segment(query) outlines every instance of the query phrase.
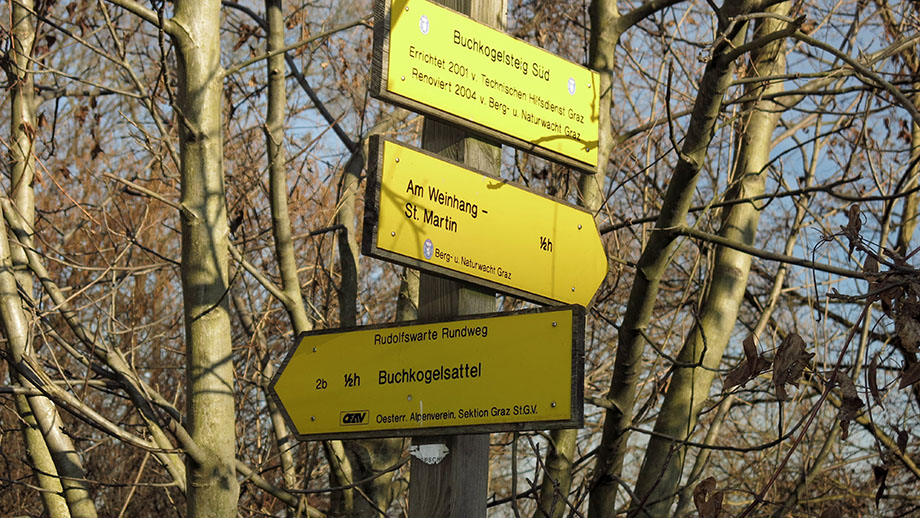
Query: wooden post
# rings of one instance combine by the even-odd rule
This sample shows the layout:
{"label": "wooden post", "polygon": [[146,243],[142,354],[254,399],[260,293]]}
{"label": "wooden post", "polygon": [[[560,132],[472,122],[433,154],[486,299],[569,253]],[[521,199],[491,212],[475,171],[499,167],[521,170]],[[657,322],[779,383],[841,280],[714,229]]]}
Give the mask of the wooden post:
{"label": "wooden post", "polygon": [[[450,452],[440,463],[429,465],[413,457],[410,467],[409,518],[485,518],[488,483],[489,434],[475,434],[414,438],[413,445],[445,444]],[[420,279],[418,318],[431,321],[457,316],[494,312],[496,308],[495,292],[471,284],[422,273]],[[423,129],[422,148],[493,174],[499,174],[501,148],[470,136],[463,130],[427,117]],[[497,28],[504,28],[506,0],[434,0],[439,3],[468,15],[477,20]]]}
{"label": "wooden post", "polygon": [[[432,444],[445,444],[450,452],[440,463],[429,465],[413,457],[410,467],[409,518],[485,518],[488,482],[489,434],[467,435],[437,436],[413,438],[413,445]],[[452,316],[491,312],[495,310],[496,301],[494,292],[465,283],[437,277],[422,273],[420,281],[419,304],[419,318],[427,320],[436,320]]]}

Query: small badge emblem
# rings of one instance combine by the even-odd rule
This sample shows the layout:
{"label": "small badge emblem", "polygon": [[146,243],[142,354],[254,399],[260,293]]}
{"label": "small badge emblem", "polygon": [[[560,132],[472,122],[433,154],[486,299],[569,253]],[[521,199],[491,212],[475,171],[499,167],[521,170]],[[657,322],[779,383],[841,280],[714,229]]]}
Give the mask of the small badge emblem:
{"label": "small badge emblem", "polygon": [[367,410],[356,410],[354,411],[348,411],[340,412],[340,424],[345,426],[354,425],[364,425],[369,423]]}
{"label": "small badge emblem", "polygon": [[423,245],[423,253],[425,258],[430,260],[433,255],[434,249],[432,241],[427,238]]}
{"label": "small badge emblem", "polygon": [[576,82],[573,77],[572,79],[571,76],[568,80],[568,91],[570,95],[574,95],[576,91]]}
{"label": "small badge emblem", "polygon": [[429,19],[426,15],[421,15],[419,23],[419,28],[422,34],[427,34],[430,28]]}

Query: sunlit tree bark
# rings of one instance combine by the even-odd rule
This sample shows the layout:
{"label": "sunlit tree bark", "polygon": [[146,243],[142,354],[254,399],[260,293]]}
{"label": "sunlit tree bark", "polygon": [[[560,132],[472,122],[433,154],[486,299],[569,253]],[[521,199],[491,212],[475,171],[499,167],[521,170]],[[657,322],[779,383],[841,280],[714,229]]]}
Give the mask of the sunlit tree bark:
{"label": "sunlit tree bark", "polygon": [[[635,489],[636,501],[632,503],[650,516],[669,516],[672,501],[680,481],[687,449],[680,444],[692,435],[702,406],[708,399],[712,381],[734,328],[746,289],[751,258],[748,254],[718,246],[697,324],[687,337],[680,352],[654,429],[656,433],[650,440]],[[737,157],[727,195],[728,200],[760,196],[764,191],[772,137],[782,107],[774,101],[755,101],[747,105],[739,129]],[[720,236],[749,246],[753,244],[762,208],[752,203],[740,203],[723,210]],[[785,72],[785,43],[782,38],[756,47],[751,57],[751,73],[767,78],[779,76]],[[789,22],[766,17],[757,27],[751,41],[761,41],[789,26]],[[782,81],[767,81],[765,85],[750,83],[745,93],[754,99],[783,91]],[[784,15],[788,12],[790,3],[785,2],[771,8],[768,12]]]}
{"label": "sunlit tree bark", "polygon": [[677,164],[665,195],[658,220],[637,265],[635,278],[622,322],[619,329],[616,357],[610,391],[608,397],[614,408],[606,412],[603,434],[596,461],[595,478],[591,492],[589,514],[591,518],[614,517],[618,475],[621,470],[627,447],[628,429],[632,424],[633,410],[637,384],[641,373],[641,359],[645,346],[644,331],[650,319],[657,296],[659,283],[675,246],[675,236],[669,229],[684,222],[715,125],[722,107],[723,97],[734,73],[734,50],[744,42],[746,23],[727,23],[727,19],[750,10],[755,1],[726,2],[721,11],[719,30],[720,37],[712,51],[712,56],[700,81],[699,90]]}
{"label": "sunlit tree bark", "polygon": [[[39,486],[44,490],[41,494],[44,507],[50,517],[82,516],[95,518],[96,512],[84,480],[85,472],[70,437],[64,432],[56,406],[44,395],[16,395],[16,408],[23,421],[23,437]],[[10,182],[11,199],[25,220],[34,221],[35,206],[33,184],[35,169],[36,100],[34,94],[32,52],[35,42],[34,1],[10,2],[12,29],[10,60],[4,64],[10,83]],[[22,245],[14,245],[4,226],[0,236],[3,274],[1,273],[3,326],[11,361],[22,362],[22,357],[32,353],[32,330],[27,315],[30,310],[33,284],[23,248],[32,244],[31,236],[22,236]],[[34,388],[31,381],[12,368],[9,375],[22,389]],[[21,300],[16,285],[19,289],[30,300]]]}
{"label": "sunlit tree bark", "polygon": [[[34,42],[34,22],[30,11],[35,8],[32,2],[11,3],[13,30],[11,61],[7,65],[7,74],[12,87],[10,92],[11,178],[13,197],[24,213],[30,215],[34,213],[34,201],[32,187],[35,166],[33,137],[35,130],[33,83],[29,59]],[[44,490],[41,494],[44,507],[49,516],[56,518],[70,516],[56,468],[29,403],[29,398],[24,395],[15,395],[16,409],[22,421],[23,437],[29,459],[33,466],[38,485]],[[31,294],[31,277],[21,271],[22,251],[16,247],[12,251],[14,269],[24,293]],[[9,375],[19,387],[26,388],[32,385],[12,370]],[[33,396],[33,400],[38,402],[39,396]]]}
{"label": "sunlit tree bark", "polygon": [[181,0],[176,2],[172,36],[178,52],[177,111],[180,125],[182,254],[181,276],[183,289],[186,342],[186,411],[190,436],[207,456],[203,459],[190,460],[188,468],[188,511],[190,517],[231,517],[236,515],[239,486],[236,476],[234,381],[229,310],[229,234],[224,187],[221,119],[223,76],[220,60],[220,2],[216,0]]}

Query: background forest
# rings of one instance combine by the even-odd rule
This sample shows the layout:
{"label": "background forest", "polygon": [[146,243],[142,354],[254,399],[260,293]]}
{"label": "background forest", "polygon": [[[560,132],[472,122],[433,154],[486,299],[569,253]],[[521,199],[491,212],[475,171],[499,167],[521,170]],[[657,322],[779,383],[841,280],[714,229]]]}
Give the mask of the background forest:
{"label": "background forest", "polygon": [[[265,391],[270,379],[299,332],[417,318],[419,273],[359,255],[367,136],[379,133],[418,146],[424,118],[369,97],[374,8],[371,1],[8,0],[0,24],[3,171],[0,228],[0,517],[408,516],[409,439],[297,442]],[[497,517],[771,516],[775,517],[920,516],[920,279],[916,230],[920,184],[920,18],[917,2],[877,0],[693,0],[473,1],[444,3],[464,12],[502,12],[487,21],[515,36],[600,72],[602,89],[598,172],[587,176],[505,146],[499,156],[501,177],[594,211],[611,269],[587,314],[584,429],[491,434],[487,514]],[[508,311],[530,305],[500,294],[495,307]]]}

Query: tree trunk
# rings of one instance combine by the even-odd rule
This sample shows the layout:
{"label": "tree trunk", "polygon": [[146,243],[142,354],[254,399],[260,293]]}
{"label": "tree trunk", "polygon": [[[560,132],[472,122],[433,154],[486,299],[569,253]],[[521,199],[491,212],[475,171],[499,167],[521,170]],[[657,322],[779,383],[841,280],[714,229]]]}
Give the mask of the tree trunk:
{"label": "tree trunk", "polygon": [[537,508],[533,514],[533,518],[560,518],[565,515],[567,508],[566,502],[572,485],[572,471],[575,453],[577,449],[577,429],[560,429],[551,431],[549,448],[544,464],[544,474],[537,501]]}
{"label": "tree trunk", "polygon": [[[273,234],[275,246],[275,257],[278,262],[283,291],[286,296],[284,304],[296,334],[311,330],[313,326],[306,313],[303,300],[292,241],[292,235],[287,192],[289,187],[287,182],[284,122],[286,107],[285,65],[284,54],[280,53],[267,59],[268,91],[268,109],[265,128],[270,190],[270,200]],[[284,20],[281,0],[265,0],[267,24],[267,52],[270,53],[284,47]]]}
{"label": "tree trunk", "polygon": [[608,161],[612,151],[614,133],[611,122],[612,94],[612,81],[616,63],[615,49],[621,33],[619,22],[620,18],[617,8],[617,0],[592,0],[590,7],[590,17],[591,27],[589,53],[589,66],[600,75],[600,92],[598,148],[598,165],[595,175],[582,175],[579,179],[579,200],[581,205],[593,211],[599,210],[603,199],[603,188],[606,178]]}
{"label": "tree trunk", "polygon": [[[26,396],[32,417],[40,430],[54,465],[57,469],[70,515],[75,518],[96,518],[95,504],[89,494],[82,462],[71,439],[63,430],[61,419],[54,404],[45,396]],[[22,301],[17,292],[17,284],[12,272],[12,264],[6,226],[0,218],[0,318],[7,343],[11,371],[22,373],[30,371],[23,359],[30,347],[30,335],[29,326],[22,309]],[[34,386],[22,374],[13,374],[28,388]],[[36,448],[34,452],[41,456],[43,452],[41,446],[34,443],[27,445]],[[42,465],[47,467],[47,459],[41,458]],[[27,434],[27,439],[36,437],[32,434]],[[59,502],[55,502],[54,508],[59,509]]]}
{"label": "tree trunk", "polygon": [[[431,516],[447,518],[484,518],[486,513],[486,499],[488,486],[489,434],[438,436],[412,439],[418,445],[437,443],[445,444],[449,449],[449,455],[438,464],[428,465],[415,459],[411,460],[411,477],[409,491],[409,518],[425,518]],[[461,315],[469,315],[496,311],[495,293],[470,284],[422,273],[419,285],[419,318],[434,321]],[[498,174],[500,167],[501,148],[470,137],[462,130],[427,117],[423,126],[422,148],[491,174]],[[505,0],[436,0],[440,4],[468,15],[475,20],[502,30],[506,23],[507,4]]]}
{"label": "tree trunk", "polygon": [[[635,489],[637,500],[632,504],[651,516],[667,517],[682,474],[686,450],[680,443],[692,435],[700,411],[709,394],[713,378],[735,325],[747,284],[751,255],[723,247],[718,247],[710,276],[710,286],[702,305],[698,322],[685,341],[655,425],[656,436],[651,437]],[[763,194],[771,139],[782,107],[771,101],[755,101],[746,107],[750,112],[740,129],[739,146],[728,199],[740,199]],[[723,211],[720,236],[749,246],[753,244],[761,211],[755,203],[734,204]],[[780,39],[758,48],[752,55],[752,69],[761,76],[775,76],[785,73],[785,41]],[[747,95],[772,95],[782,91],[782,82],[773,81],[764,86],[750,82]],[[788,23],[767,17],[758,26],[754,39],[773,33],[785,27]],[[788,14],[790,4],[785,2],[770,8],[771,13]]]}
{"label": "tree trunk", "polygon": [[[632,425],[633,407],[637,386],[642,370],[641,360],[645,347],[644,332],[650,320],[657,296],[659,283],[674,248],[675,236],[669,229],[683,223],[691,203],[699,175],[714,128],[722,107],[723,96],[734,74],[734,62],[724,57],[743,41],[746,24],[733,24],[729,33],[715,48],[701,80],[684,143],[679,154],[678,162],[664,198],[661,211],[653,231],[637,265],[636,274],[618,336],[618,343],[609,396],[614,408],[606,412],[602,437],[597,456],[589,503],[589,518],[612,518],[615,514],[617,482],[627,450],[628,428]],[[749,10],[753,2],[747,0],[739,2],[727,2],[721,11],[723,20]],[[730,28],[720,24],[719,34]]]}
{"label": "tree trunk", "polygon": [[[31,223],[34,219],[34,196],[33,183],[35,167],[34,145],[36,126],[34,92],[31,57],[35,39],[34,2],[29,0],[11,3],[12,18],[11,65],[8,69],[10,84],[10,120],[11,198],[22,217]],[[23,421],[23,439],[27,454],[35,471],[37,483],[43,490],[40,494],[46,513],[53,518],[71,517],[68,504],[73,505],[76,515],[95,516],[95,508],[90,499],[84,482],[61,481],[55,461],[77,460],[77,466],[69,465],[59,472],[83,479],[83,471],[72,445],[66,446],[70,439],[61,430],[47,423],[60,422],[55,405],[46,397],[17,395],[15,399],[16,410]],[[0,237],[9,256],[3,263],[6,273],[14,273],[0,282],[3,286],[2,305],[4,334],[7,338],[11,361],[31,353],[31,340],[25,313],[31,305],[23,304],[17,292],[16,284],[27,297],[32,297],[33,282],[27,266],[28,262],[22,246],[12,245],[4,226]],[[65,447],[64,451],[51,451],[37,416],[40,412],[54,444]],[[14,369],[10,369],[11,382],[23,388],[33,388],[32,384]],[[23,245],[31,246],[31,236],[22,236]]]}
{"label": "tree trunk", "polygon": [[[404,450],[405,442],[402,438],[343,441],[342,446],[346,467],[340,467],[331,473],[350,473],[351,479],[334,481],[338,485],[344,485],[356,480],[372,479],[361,485],[362,497],[345,497],[339,501],[344,508],[337,511],[341,515],[356,518],[376,518],[383,515],[399,492],[399,486],[393,484],[396,472],[392,471],[376,476],[397,463]],[[362,142],[358,146],[344,168],[337,205],[336,221],[346,229],[337,235],[342,279],[339,293],[340,327],[354,327],[357,323],[357,305],[359,258],[359,248],[356,240],[357,226],[355,211],[359,178],[365,162]],[[416,313],[405,308],[418,304],[418,279],[416,275],[415,293],[412,301],[412,287],[408,275],[401,285],[406,291],[401,291],[397,306],[396,321],[415,319]]]}
{"label": "tree trunk", "polygon": [[[336,206],[335,222],[344,228],[337,235],[341,281],[338,294],[339,308],[339,326],[345,328],[357,326],[357,304],[359,265],[359,248],[357,242],[356,202],[360,176],[365,164],[363,142],[354,147],[351,156],[343,168]],[[387,469],[397,462],[403,451],[404,440],[400,439],[375,439],[371,440],[330,441],[325,451],[336,453],[326,457],[334,467],[330,471],[332,484],[340,486],[351,484],[355,480],[368,478]],[[375,518],[388,509],[394,496],[391,486],[395,473],[389,472],[361,485],[362,496],[356,496],[353,490],[342,491],[334,499],[333,515],[357,518]]]}
{"label": "tree trunk", "polygon": [[[282,289],[287,299],[284,304],[296,335],[312,329],[312,323],[308,318],[305,310],[293,247],[291,225],[289,213],[284,124],[286,107],[286,94],[284,53],[271,56],[267,61],[268,105],[265,129],[270,191],[270,202],[275,253],[282,282]],[[283,478],[288,489],[299,488],[294,462],[294,449],[297,444],[273,398],[266,397],[274,434],[279,451]],[[284,47],[284,18],[281,0],[265,0],[267,31],[267,54]],[[262,372],[265,388],[274,373],[273,366],[266,358],[262,363]],[[257,340],[264,342],[260,332]]]}
{"label": "tree trunk", "polygon": [[[614,133],[611,121],[612,95],[612,79],[616,61],[615,50],[620,35],[619,16],[616,0],[592,0],[589,11],[591,24],[589,66],[600,75],[600,93],[598,147],[598,165],[594,175],[582,174],[578,183],[579,205],[597,214],[601,208],[603,200],[603,190],[607,174],[607,167],[612,150]],[[545,468],[534,518],[562,518],[567,508],[565,503],[572,485],[572,469],[577,443],[578,429],[557,429],[550,432],[550,444],[544,464]]]}
{"label": "tree trunk", "polygon": [[206,456],[199,462],[188,459],[188,515],[193,518],[204,517],[232,518],[236,515],[239,486],[235,472],[235,449],[234,377],[231,344],[228,265],[229,242],[222,162],[222,69],[220,65],[220,0],[176,0],[173,22],[178,29],[173,33],[178,52],[178,84],[176,109],[180,127],[180,150],[182,261],[181,269],[186,335],[186,407],[188,432]]}
{"label": "tree trunk", "polygon": [[[895,251],[902,255],[908,255],[912,250],[911,243],[920,215],[920,195],[916,192],[912,192],[904,200],[896,247]],[[905,191],[917,186],[920,181],[920,126],[915,122],[911,122],[910,145],[910,156],[908,166],[908,170],[906,174],[908,178],[901,190]],[[913,99],[916,105],[920,106],[920,94],[914,94]],[[914,89],[920,89],[920,82],[914,84]],[[918,69],[915,74],[920,73]]]}
{"label": "tree trunk", "polygon": [[[751,333],[752,338],[759,339],[771,320],[785,285],[785,280],[789,270],[789,265],[781,262],[773,278],[773,283],[766,303]],[[693,489],[700,480],[713,450],[705,449],[698,453],[684,488],[680,492],[677,508],[674,514],[675,518],[684,518],[690,515]],[[806,215],[806,201],[802,200],[796,203],[796,211],[784,247],[783,255],[789,256],[793,254],[798,235]],[[722,424],[736,398],[732,395],[725,398],[720,404],[706,437],[704,443],[708,445],[714,444]],[[810,187],[814,180],[814,167],[806,169],[802,183],[803,187]]]}

